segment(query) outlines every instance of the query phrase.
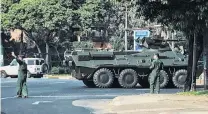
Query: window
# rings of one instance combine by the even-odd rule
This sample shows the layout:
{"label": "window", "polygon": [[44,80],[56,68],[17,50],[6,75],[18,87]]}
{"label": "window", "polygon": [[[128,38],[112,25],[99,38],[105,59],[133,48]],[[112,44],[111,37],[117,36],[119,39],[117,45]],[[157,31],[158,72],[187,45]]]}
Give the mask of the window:
{"label": "window", "polygon": [[44,62],[44,60],[41,60],[40,64],[41,66]]}
{"label": "window", "polygon": [[40,65],[40,64],[39,60],[36,60],[35,63],[35,65]]}
{"label": "window", "polygon": [[27,65],[34,65],[34,60],[28,60]]}

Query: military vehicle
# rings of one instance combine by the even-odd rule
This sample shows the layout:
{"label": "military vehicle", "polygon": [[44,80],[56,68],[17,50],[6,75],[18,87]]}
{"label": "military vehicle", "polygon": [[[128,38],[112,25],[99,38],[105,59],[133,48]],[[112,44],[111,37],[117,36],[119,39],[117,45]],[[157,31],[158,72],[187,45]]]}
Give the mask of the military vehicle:
{"label": "military vehicle", "polygon": [[179,87],[183,87],[187,74],[188,57],[179,51],[173,51],[168,44],[166,39],[165,41],[147,38],[143,38],[143,39],[139,41],[143,49],[140,51],[115,51],[92,49],[88,50],[84,49],[71,51],[71,54],[65,54],[66,61],[68,61],[68,65],[73,69],[72,76],[79,80],[82,80],[84,84],[88,87],[92,87],[107,88],[114,87],[133,88],[139,83],[143,87],[149,87],[148,77],[151,72],[149,68],[152,61],[152,57],[154,53],[159,53],[160,57],[164,64],[164,69],[160,71],[160,87],[162,88],[174,85],[174,86]]}

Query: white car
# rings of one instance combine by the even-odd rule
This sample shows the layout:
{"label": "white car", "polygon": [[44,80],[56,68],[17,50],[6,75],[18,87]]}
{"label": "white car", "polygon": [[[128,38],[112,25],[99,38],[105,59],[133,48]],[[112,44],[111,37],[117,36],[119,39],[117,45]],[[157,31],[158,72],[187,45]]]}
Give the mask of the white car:
{"label": "white car", "polygon": [[[48,69],[48,67],[45,63],[44,59],[42,58],[25,58],[24,57],[23,62],[24,60],[27,65],[28,72],[27,76],[30,77],[43,77],[44,72],[45,73],[47,73]],[[0,67],[1,76],[2,78],[11,77],[17,77],[18,73],[19,64],[18,63],[16,60],[17,59],[13,59],[13,61],[9,64],[11,65],[5,66]]]}

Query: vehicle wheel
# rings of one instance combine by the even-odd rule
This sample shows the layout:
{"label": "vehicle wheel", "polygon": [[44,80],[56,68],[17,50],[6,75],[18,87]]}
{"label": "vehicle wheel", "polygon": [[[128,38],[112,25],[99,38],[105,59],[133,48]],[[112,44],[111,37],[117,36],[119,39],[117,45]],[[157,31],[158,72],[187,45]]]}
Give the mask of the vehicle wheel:
{"label": "vehicle wheel", "polygon": [[43,73],[43,74],[47,74],[48,72],[48,65],[44,63],[43,65],[42,63],[41,70]]}
{"label": "vehicle wheel", "polygon": [[136,86],[138,82],[138,77],[136,71],[132,69],[127,69],[123,70],[120,74],[120,75],[118,79],[119,84],[123,87],[126,88],[132,88]]}
{"label": "vehicle wheel", "polygon": [[187,75],[187,70],[183,69],[177,71],[176,72],[172,79],[175,86],[178,87],[184,87],[185,82]]}
{"label": "vehicle wheel", "polygon": [[42,78],[43,76],[43,74],[39,74],[39,76],[37,77]]}
{"label": "vehicle wheel", "polygon": [[89,80],[85,79],[83,80],[82,80],[85,85],[90,88],[92,88],[96,87],[96,86],[92,80]]}
{"label": "vehicle wheel", "polygon": [[138,81],[141,87],[145,88],[149,88],[149,86],[148,77],[146,76],[144,77],[140,77]]}
{"label": "vehicle wheel", "polygon": [[43,77],[43,74],[38,74],[33,77],[35,78],[39,78]]}
{"label": "vehicle wheel", "polygon": [[28,70],[27,74],[27,78],[31,78],[31,74]]}
{"label": "vehicle wheel", "polygon": [[169,77],[166,71],[162,70],[160,72],[160,88],[163,88],[167,86],[169,82]]}
{"label": "vehicle wheel", "polygon": [[[169,82],[169,77],[166,71],[162,70],[160,72],[160,88],[163,88],[167,86]],[[148,81],[150,82],[150,77],[148,77]]]}
{"label": "vehicle wheel", "polygon": [[6,72],[5,71],[1,71],[1,78],[6,78],[7,76]]}
{"label": "vehicle wheel", "polygon": [[93,80],[94,84],[98,87],[103,88],[107,88],[111,87],[114,81],[114,77],[113,74],[109,69],[105,68],[102,68],[98,70],[94,73]]}
{"label": "vehicle wheel", "polygon": [[[18,75],[11,75],[10,77],[12,78],[18,78]],[[9,76],[8,77],[9,77]]]}

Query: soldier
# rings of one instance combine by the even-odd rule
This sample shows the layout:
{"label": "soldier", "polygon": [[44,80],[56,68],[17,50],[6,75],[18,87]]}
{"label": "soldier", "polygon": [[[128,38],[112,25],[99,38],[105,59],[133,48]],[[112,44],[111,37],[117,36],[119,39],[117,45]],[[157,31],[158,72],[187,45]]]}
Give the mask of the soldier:
{"label": "soldier", "polygon": [[151,94],[155,93],[154,89],[155,90],[156,89],[156,93],[159,94],[160,90],[160,70],[164,69],[163,68],[163,63],[160,59],[159,61],[159,54],[155,53],[157,54],[154,54],[153,58],[155,59],[152,61],[152,66],[151,64],[150,68],[152,71],[149,76],[150,76],[150,92]]}
{"label": "soldier", "polygon": [[24,55],[19,55],[17,58],[16,55],[13,53],[15,52],[12,52],[12,56],[14,56],[16,60],[19,64],[18,74],[17,89],[17,97],[20,98],[18,97],[27,98],[28,96],[28,92],[26,83],[27,75],[27,64],[23,61]]}

